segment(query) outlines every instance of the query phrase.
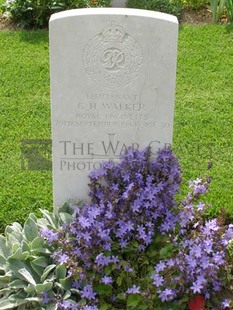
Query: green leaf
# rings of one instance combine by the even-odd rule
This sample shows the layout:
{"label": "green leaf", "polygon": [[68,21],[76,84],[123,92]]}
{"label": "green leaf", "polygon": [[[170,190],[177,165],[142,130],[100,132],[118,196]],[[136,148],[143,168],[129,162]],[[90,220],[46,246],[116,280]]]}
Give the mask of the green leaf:
{"label": "green leaf", "polygon": [[12,309],[16,307],[17,306],[15,301],[12,301],[8,299],[7,300],[3,300],[1,301],[0,299],[0,310]]}
{"label": "green leaf", "polygon": [[159,251],[155,249],[148,251],[147,254],[150,258],[157,258],[159,254]]}
{"label": "green leaf", "polygon": [[63,212],[67,213],[71,215],[74,214],[74,210],[71,206],[70,203],[65,203],[63,206],[59,207],[58,211],[58,215],[59,214]]}
{"label": "green leaf", "polygon": [[104,271],[107,276],[111,274],[112,271],[110,266],[106,266],[108,267],[105,267]]}
{"label": "green leaf", "polygon": [[35,248],[37,249],[32,249],[31,252],[32,255],[37,255],[41,253],[41,254],[50,255],[51,253],[51,251],[49,249],[45,248]]}
{"label": "green leaf", "polygon": [[20,247],[21,249],[20,244],[16,243],[12,245],[12,252],[15,253]]}
{"label": "green leaf", "polygon": [[19,260],[23,259],[22,258],[22,249],[18,247],[18,244],[14,244],[14,245],[13,249],[14,247],[13,254],[9,257],[11,258]]}
{"label": "green leaf", "polygon": [[135,309],[136,306],[142,301],[142,297],[138,294],[132,294],[128,296],[127,301],[127,306],[129,307],[133,307]]}
{"label": "green leaf", "polygon": [[26,301],[33,302],[31,303],[37,302],[41,303],[41,298],[39,297],[29,297],[25,298]]}
{"label": "green leaf", "polygon": [[[15,294],[16,295],[11,295],[10,298],[2,300],[0,300],[0,310],[13,309],[22,305],[25,304],[33,302],[41,302],[41,299],[37,297],[26,298],[22,299],[22,296],[20,299],[19,295]],[[34,307],[33,308],[34,310]]]}
{"label": "green leaf", "polygon": [[72,286],[72,282],[70,278],[68,277],[64,279],[60,279],[59,281],[61,284],[63,288],[63,289],[68,290],[70,290]]}
{"label": "green leaf", "polygon": [[126,298],[126,293],[121,293],[117,295],[117,298],[121,300],[125,300]]}
{"label": "green leaf", "polygon": [[39,293],[47,292],[52,289],[53,285],[53,283],[51,282],[46,282],[42,284],[37,284],[36,287],[36,291]]}
{"label": "green leaf", "polygon": [[38,237],[38,227],[34,220],[33,219],[29,217],[26,221],[24,225],[24,227],[23,231],[27,240],[32,242],[34,239]]}
{"label": "green leaf", "polygon": [[64,212],[60,212],[62,213],[59,213],[59,215],[61,219],[64,223],[69,225],[73,220],[73,219],[72,215],[69,214]]}
{"label": "green leaf", "polygon": [[30,248],[28,242],[25,241],[27,240],[23,240],[22,245],[22,251],[25,252],[30,252]]}
{"label": "green leaf", "polygon": [[25,261],[29,258],[30,258],[31,255],[30,254],[28,251],[26,251],[22,253],[22,258],[20,258],[24,261]]}
{"label": "green leaf", "polygon": [[11,224],[6,226],[5,231],[5,235],[9,235],[7,234],[11,235],[12,234],[21,238],[22,236],[22,227],[19,223],[15,222]]}
{"label": "green leaf", "polygon": [[66,300],[71,297],[71,291],[69,290],[67,290],[64,295],[63,298],[64,299]]}
{"label": "green leaf", "polygon": [[[138,310],[147,310],[148,308],[148,304],[140,304],[140,307],[138,304]],[[171,309],[173,308],[168,308]],[[181,310],[181,309],[180,308],[180,310]]]}
{"label": "green leaf", "polygon": [[25,281],[18,279],[15,280],[10,283],[9,282],[9,287],[14,288],[23,288],[27,287],[27,285]]}
{"label": "green leaf", "polygon": [[44,267],[44,268],[48,266],[48,260],[49,262],[48,258],[44,257],[39,257],[35,259],[32,261],[33,264],[39,266]]}
{"label": "green leaf", "polygon": [[46,305],[46,310],[57,310],[57,305],[55,304],[48,304],[50,305]]}
{"label": "green leaf", "polygon": [[11,290],[11,288],[10,287],[7,287],[0,289],[0,296],[4,296],[4,297],[9,295],[9,294]]}
{"label": "green leaf", "polygon": [[6,258],[4,256],[0,255],[0,265],[4,266],[6,263]]}
{"label": "green leaf", "polygon": [[100,305],[100,310],[109,310],[109,305],[105,303]]}
{"label": "green leaf", "polygon": [[67,271],[66,268],[65,264],[61,264],[57,266],[56,271],[56,277],[59,281],[59,279],[64,279],[66,276]]}
{"label": "green leaf", "polygon": [[0,235],[0,255],[5,258],[9,258],[7,257],[9,256],[11,252],[9,247],[7,245],[6,238],[2,235]]}
{"label": "green leaf", "polygon": [[21,243],[23,239],[22,230],[19,230],[18,227],[17,228],[14,222],[13,224],[9,225],[5,228],[5,232],[6,240],[7,240],[9,244],[13,245],[14,243],[21,244]]}
{"label": "green leaf", "polygon": [[138,249],[138,242],[135,240],[134,239],[131,243],[131,244],[134,248]]}
{"label": "green leaf", "polygon": [[18,270],[19,274],[23,275],[22,276],[29,284],[36,285],[36,283],[34,279],[30,273],[26,268],[23,268]]}
{"label": "green leaf", "polygon": [[30,213],[29,218],[31,219],[36,223],[37,222],[37,218],[35,214],[34,213]]}
{"label": "green leaf", "polygon": [[45,244],[44,239],[40,237],[38,237],[34,239],[31,244],[31,248],[34,249],[43,248]]}
{"label": "green leaf", "polygon": [[44,269],[44,267],[33,264],[33,262],[30,262],[30,264],[32,268],[37,274],[40,278],[43,273]]}
{"label": "green leaf", "polygon": [[[15,294],[10,296],[9,301],[10,301],[15,303],[15,307],[18,307],[25,304],[36,303],[34,302],[41,303],[41,298],[37,297],[33,297],[23,298],[22,300],[22,296],[18,295],[20,294]],[[27,308],[28,310],[28,307]],[[34,307],[33,308],[34,310]]]}
{"label": "green leaf", "polygon": [[44,282],[44,281],[47,277],[50,272],[55,269],[56,265],[54,264],[50,265],[49,266],[45,268],[44,272],[41,277],[41,281]]}
{"label": "green leaf", "polygon": [[11,276],[9,275],[2,275],[4,276],[0,276],[0,287],[3,287],[8,284],[11,278]]}
{"label": "green leaf", "polygon": [[9,258],[7,262],[8,262],[9,268],[16,276],[21,278],[22,279],[21,275],[19,274],[18,270],[22,268],[26,268],[26,265],[21,261],[17,259],[13,258]]}
{"label": "green leaf", "polygon": [[24,287],[24,291],[30,295],[36,294],[35,293],[35,285],[29,284],[28,285],[25,289]]}
{"label": "green leaf", "polygon": [[174,248],[175,247],[171,244],[169,244],[167,245],[160,250],[159,254],[159,258],[161,259],[165,259],[170,257],[173,252]]}
{"label": "green leaf", "polygon": [[122,282],[125,278],[126,277],[126,273],[125,272],[121,272],[119,276],[117,278],[116,282],[118,286],[121,286]]}
{"label": "green leaf", "polygon": [[48,212],[50,211],[40,209],[40,210],[42,213],[44,217],[45,217],[49,224],[51,224],[53,228],[57,228],[58,224],[57,218],[53,215],[55,214]]}
{"label": "green leaf", "polygon": [[100,295],[105,295],[110,296],[112,294],[112,290],[111,286],[103,284],[102,284],[95,286],[95,291]]}

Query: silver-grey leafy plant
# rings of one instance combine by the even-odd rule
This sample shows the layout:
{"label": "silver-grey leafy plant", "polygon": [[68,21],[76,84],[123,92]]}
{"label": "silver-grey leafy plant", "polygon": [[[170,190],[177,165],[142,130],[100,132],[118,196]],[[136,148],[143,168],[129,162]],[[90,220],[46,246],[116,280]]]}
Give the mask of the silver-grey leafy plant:
{"label": "silver-grey leafy plant", "polygon": [[[71,294],[69,290],[71,286],[65,265],[61,264],[57,265],[52,257],[52,250],[47,242],[40,236],[40,231],[47,228],[52,229],[56,232],[63,224],[67,224],[71,221],[73,210],[68,205],[64,205],[56,215],[45,210],[41,210],[43,217],[39,219],[33,214],[30,214],[23,227],[19,223],[15,222],[7,226],[4,234],[0,235],[0,310],[9,309],[43,309],[52,310],[57,308],[56,303],[58,296],[64,299],[68,298]],[[42,303],[44,294],[54,297],[55,302],[44,308]]]}

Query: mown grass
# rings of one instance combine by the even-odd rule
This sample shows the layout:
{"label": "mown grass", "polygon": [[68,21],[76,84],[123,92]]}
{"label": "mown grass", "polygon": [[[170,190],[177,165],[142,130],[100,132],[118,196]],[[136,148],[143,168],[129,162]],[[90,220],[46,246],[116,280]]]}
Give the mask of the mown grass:
{"label": "mown grass", "polygon": [[5,224],[16,220],[22,222],[29,213],[38,211],[38,207],[52,209],[52,184],[51,171],[29,171],[21,169],[21,140],[26,139],[50,139],[50,113],[49,90],[49,66],[48,35],[47,31],[28,32],[24,31],[0,32],[0,56],[1,68],[0,83],[1,117],[2,121],[1,140],[1,189],[0,230]]}
{"label": "mown grass", "polygon": [[[233,32],[230,26],[209,25],[211,26],[185,26],[180,28],[179,38],[176,99],[174,133],[174,149],[182,165],[184,183],[201,175],[212,177],[212,184],[207,199],[213,206],[210,211],[211,215],[216,215],[222,206],[226,207],[229,220],[233,219],[233,142],[232,138],[233,126],[233,73],[232,69],[233,57],[232,45],[233,41]],[[52,180],[51,171],[34,171],[22,170],[21,163],[21,141],[26,139],[50,139],[49,61],[48,40],[48,31],[8,31],[0,33],[0,95],[2,128],[0,133],[1,141],[0,155],[1,159],[0,177],[1,181],[0,224],[0,231],[7,224],[13,221],[23,222],[27,215],[31,212],[39,213],[38,208],[46,208],[52,211]],[[184,184],[183,189],[187,188]]]}
{"label": "mown grass", "polygon": [[217,214],[221,207],[226,207],[229,218],[233,216],[233,83],[232,85],[233,75],[232,65],[233,63],[233,30],[232,26],[217,26],[212,25],[196,27],[188,26],[180,29],[179,37],[178,60],[177,84],[174,135],[174,147],[182,165],[184,180],[194,179],[200,175],[212,177],[211,187],[207,199],[213,206],[210,213]]}

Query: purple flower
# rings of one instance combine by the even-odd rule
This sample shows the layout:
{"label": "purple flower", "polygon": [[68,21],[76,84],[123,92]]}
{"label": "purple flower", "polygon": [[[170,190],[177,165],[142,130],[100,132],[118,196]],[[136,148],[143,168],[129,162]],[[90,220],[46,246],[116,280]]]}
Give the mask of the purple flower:
{"label": "purple flower", "polygon": [[213,248],[213,242],[210,238],[206,238],[206,240],[204,240],[203,244],[204,246],[204,250],[207,254],[211,254],[209,253],[213,252],[212,246]]}
{"label": "purple flower", "polygon": [[98,310],[97,306],[92,306],[88,305],[84,307],[84,310]]}
{"label": "purple flower", "polygon": [[137,202],[136,202],[132,205],[131,206],[131,207],[134,213],[135,212],[139,212],[139,211],[141,207],[139,203]]}
{"label": "purple flower", "polygon": [[217,219],[213,219],[213,220],[208,221],[205,225],[203,229],[203,233],[208,236],[212,234],[211,233],[214,231],[216,231],[220,228],[219,227],[217,223]]}
{"label": "purple flower", "polygon": [[108,255],[108,257],[106,256],[102,253],[100,253],[95,259],[95,263],[100,266],[106,266],[110,264],[111,263],[111,259]]}
{"label": "purple flower", "polygon": [[123,239],[119,241],[119,243],[122,249],[127,247],[128,243],[126,240]]}
{"label": "purple flower", "polygon": [[101,280],[101,282],[105,284],[109,284],[113,282],[112,277],[108,276],[104,276]]}
{"label": "purple flower", "polygon": [[176,296],[175,291],[168,288],[167,287],[164,291],[160,291],[159,293],[159,297],[162,301],[163,302],[172,300]]}
{"label": "purple flower", "polygon": [[67,254],[63,253],[57,253],[56,256],[57,260],[60,264],[65,263],[66,263],[69,258],[69,256]]}
{"label": "purple flower", "polygon": [[152,280],[153,278],[153,284],[157,287],[161,286],[162,284],[163,286],[164,281],[163,277],[157,274],[153,274],[151,277]]}
{"label": "purple flower", "polygon": [[79,310],[78,305],[74,303],[69,301],[70,300],[62,300],[60,301],[59,301],[58,305],[58,309],[62,309],[67,310],[65,309],[74,310]]}
{"label": "purple flower", "polygon": [[95,299],[96,294],[93,290],[92,285],[86,285],[80,293],[81,297],[84,298],[88,299],[89,300],[95,300],[96,298]]}
{"label": "purple flower", "polygon": [[213,257],[213,262],[219,266],[222,265],[224,265],[225,260],[224,259],[224,254],[219,252],[218,252],[214,254]]}
{"label": "purple flower", "polygon": [[99,216],[101,214],[101,210],[95,206],[92,206],[88,211],[89,218],[94,219],[98,218],[96,217]]}
{"label": "purple flower", "polygon": [[119,262],[119,260],[118,256],[116,256],[112,255],[111,258],[111,263],[115,264]]}
{"label": "purple flower", "polygon": [[101,239],[106,241],[110,239],[109,235],[110,233],[110,229],[105,229],[103,230],[99,230],[99,236]]}
{"label": "purple flower", "polygon": [[159,273],[159,272],[164,270],[166,268],[166,264],[162,261],[161,261],[155,266],[155,270]]}
{"label": "purple flower", "polygon": [[229,299],[225,299],[222,303],[223,310],[224,309],[228,307],[230,307],[230,300]]}
{"label": "purple flower", "polygon": [[197,262],[196,258],[191,255],[185,255],[186,261],[189,267],[194,268],[196,268],[197,264]]}
{"label": "purple flower", "polygon": [[208,283],[207,282],[207,281],[203,274],[199,275],[197,277],[197,283],[204,284]]}
{"label": "purple flower", "polygon": [[80,215],[79,218],[79,222],[83,228],[89,228],[91,225],[90,220],[82,215]]}
{"label": "purple flower", "polygon": [[83,235],[82,236],[86,242],[89,242],[92,238],[89,232],[85,232],[81,234]]}
{"label": "purple flower", "polygon": [[43,292],[42,295],[42,304],[44,305],[50,303],[52,300],[49,296],[47,292]]}
{"label": "purple flower", "polygon": [[133,272],[133,268],[129,267],[131,266],[126,266],[125,265],[124,270],[129,273]]}
{"label": "purple flower", "polygon": [[197,211],[200,212],[204,211],[205,207],[205,204],[202,202],[201,202],[195,207],[197,207]]}
{"label": "purple flower", "polygon": [[227,229],[225,233],[221,242],[223,246],[227,246],[229,243],[233,238],[233,225],[231,224],[230,224]]}
{"label": "purple flower", "polygon": [[192,286],[189,288],[193,291],[194,295],[196,293],[201,293],[202,288],[203,290],[203,285],[202,284],[198,282],[194,282]]}
{"label": "purple flower", "polygon": [[135,285],[134,285],[125,292],[128,294],[140,294],[140,287]]}
{"label": "purple flower", "polygon": [[45,228],[41,230],[40,233],[40,234],[42,238],[46,238],[49,244],[51,244],[56,241],[58,241],[59,235],[59,233],[47,228]]}
{"label": "purple flower", "polygon": [[194,253],[192,254],[196,257],[194,258],[201,258],[202,254],[202,249],[200,245],[195,245],[192,252]]}

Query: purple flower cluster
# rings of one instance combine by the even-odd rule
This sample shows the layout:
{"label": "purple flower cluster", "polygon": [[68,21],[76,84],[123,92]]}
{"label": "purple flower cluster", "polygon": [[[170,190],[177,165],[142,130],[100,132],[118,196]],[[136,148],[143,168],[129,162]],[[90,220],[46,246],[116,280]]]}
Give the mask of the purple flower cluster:
{"label": "purple flower cluster", "polygon": [[[198,200],[207,190],[210,184],[199,179],[189,183],[190,193],[178,205],[175,200],[181,181],[181,171],[177,160],[170,149],[164,149],[159,151],[156,158],[152,158],[149,149],[143,151],[128,149],[118,162],[104,162],[101,169],[90,174],[90,201],[85,203],[80,207],[74,207],[76,219],[57,233],[50,230],[45,230],[40,233],[55,250],[53,256],[59,264],[65,264],[68,271],[67,275],[72,279],[72,289],[76,294],[71,301],[59,299],[58,309],[96,310],[107,305],[117,309],[126,309],[132,301],[133,307],[142,301],[142,308],[154,309],[158,302],[162,303],[177,300],[184,295],[204,294],[208,299],[212,292],[217,292],[221,290],[220,272],[226,268],[226,250],[229,240],[233,238],[233,227],[223,228],[219,220],[204,220],[205,204]],[[166,257],[160,260],[161,252]]]}
{"label": "purple flower cluster", "polygon": [[[173,211],[175,204],[174,197],[178,190],[181,180],[180,168],[176,158],[169,149],[160,150],[156,159],[151,158],[149,149],[141,151],[128,149],[118,163],[104,162],[101,169],[90,174],[90,195],[91,201],[75,209],[77,219],[64,229],[63,239],[60,235],[61,248],[53,255],[59,263],[65,262],[69,268],[69,274],[75,276],[78,280],[79,289],[81,298],[86,300],[87,304],[98,303],[97,297],[91,288],[95,286],[97,277],[99,283],[114,286],[111,269],[117,275],[129,274],[136,278],[135,270],[132,266],[130,259],[134,259],[150,245],[153,241],[155,230],[162,234],[175,227],[177,219]],[[140,292],[135,283],[129,282],[124,289],[126,294]],[[96,274],[93,279],[93,270]],[[67,241],[66,235],[70,235]]]}
{"label": "purple flower cluster", "polygon": [[205,209],[204,203],[193,204],[196,197],[205,193],[208,187],[208,182],[203,182],[199,179],[189,184],[192,192],[187,195],[183,205],[178,213],[179,223],[176,228],[176,233],[172,234],[170,242],[176,245],[172,258],[161,260],[158,264],[154,266],[154,272],[151,277],[159,297],[163,302],[173,300],[188,294],[192,295],[199,294],[204,295],[207,300],[223,289],[221,279],[221,273],[225,273],[227,267],[226,254],[228,245],[233,236],[233,228],[231,224],[227,228],[223,227],[221,218],[209,220],[203,220],[202,215]]}
{"label": "purple flower cluster", "polygon": [[133,240],[137,241],[139,250],[143,250],[152,242],[155,226],[160,222],[167,223],[159,226],[160,231],[164,232],[174,227],[176,220],[171,209],[175,203],[174,196],[177,191],[181,181],[179,165],[176,158],[172,155],[171,150],[164,150],[159,152],[157,160],[149,160],[150,155],[148,150],[140,151],[136,151],[129,149],[118,164],[111,162],[105,162],[99,171],[93,171],[90,176],[91,181],[90,188],[91,203],[86,203],[81,209],[77,209],[77,220],[70,225],[69,229],[76,239],[75,246],[75,255],[85,262],[92,258],[92,252],[93,248],[98,249],[102,257],[102,261],[95,261],[98,265],[103,266],[113,263],[113,259],[109,257],[103,258],[103,251],[111,251],[116,241],[121,249],[126,248]]}

